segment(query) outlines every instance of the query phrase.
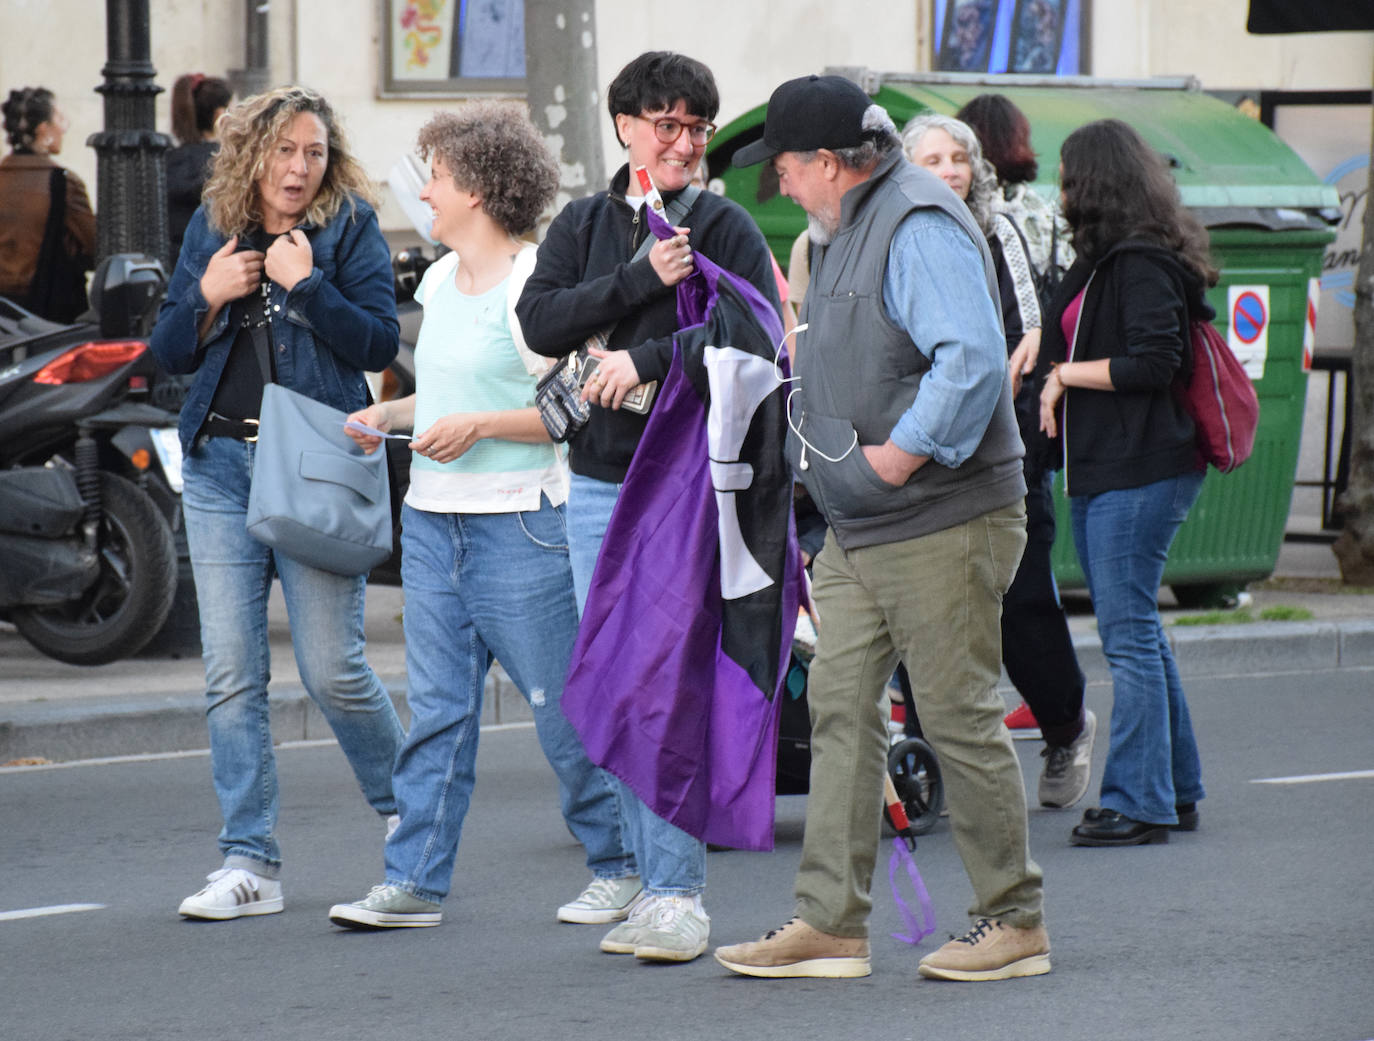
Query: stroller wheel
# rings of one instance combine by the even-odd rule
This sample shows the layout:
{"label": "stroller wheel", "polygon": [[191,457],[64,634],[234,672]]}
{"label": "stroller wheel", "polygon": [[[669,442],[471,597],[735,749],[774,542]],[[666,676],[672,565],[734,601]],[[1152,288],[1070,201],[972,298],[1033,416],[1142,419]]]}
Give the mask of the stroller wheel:
{"label": "stroller wheel", "polygon": [[944,805],[944,789],[938,759],[932,747],[920,738],[908,737],[893,745],[888,754],[888,770],[908,817],[913,832],[918,835],[929,833],[935,827]]}

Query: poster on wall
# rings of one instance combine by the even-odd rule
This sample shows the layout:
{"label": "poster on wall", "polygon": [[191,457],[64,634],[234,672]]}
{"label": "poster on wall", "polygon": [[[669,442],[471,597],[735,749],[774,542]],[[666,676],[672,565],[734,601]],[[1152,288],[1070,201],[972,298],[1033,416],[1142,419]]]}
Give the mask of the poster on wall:
{"label": "poster on wall", "polygon": [[1340,197],[1340,219],[1333,228],[1337,239],[1326,247],[1322,265],[1314,341],[1315,351],[1349,351],[1354,341],[1355,279],[1361,252],[1364,219],[1369,183],[1371,96],[1369,91],[1312,93],[1292,92],[1262,93],[1262,118],[1308,165],[1324,182],[1335,187]]}
{"label": "poster on wall", "polygon": [[1019,73],[1045,75],[1076,75],[1088,72],[1086,39],[1082,31],[1088,0],[936,0],[934,7],[934,67],[940,71],[978,73]]}
{"label": "poster on wall", "polygon": [[524,0],[384,0],[385,24],[383,36],[382,95],[421,93],[463,94],[480,91],[522,91],[525,77]]}

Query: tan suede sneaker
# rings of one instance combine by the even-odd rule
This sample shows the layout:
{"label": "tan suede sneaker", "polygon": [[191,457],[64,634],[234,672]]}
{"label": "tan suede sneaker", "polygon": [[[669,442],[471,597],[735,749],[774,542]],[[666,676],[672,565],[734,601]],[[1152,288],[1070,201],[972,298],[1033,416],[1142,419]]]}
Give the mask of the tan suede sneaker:
{"label": "tan suede sneaker", "polygon": [[1046,974],[1051,968],[1049,956],[1050,946],[1045,927],[1018,928],[985,918],[980,920],[964,936],[952,939],[942,947],[923,958],[918,967],[919,974],[929,978],[962,981],[985,981]]}
{"label": "tan suede sneaker", "polygon": [[824,933],[794,917],[781,927],[771,931],[758,941],[717,948],[715,959],[730,971],[749,976],[775,978],[798,977],[831,978],[856,978],[869,976],[871,969],[868,940],[864,938],[847,938]]}

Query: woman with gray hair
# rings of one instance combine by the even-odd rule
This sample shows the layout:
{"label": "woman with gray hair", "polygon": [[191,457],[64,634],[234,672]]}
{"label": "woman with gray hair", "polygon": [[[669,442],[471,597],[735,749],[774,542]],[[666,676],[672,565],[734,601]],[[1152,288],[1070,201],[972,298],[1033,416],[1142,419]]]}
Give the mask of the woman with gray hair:
{"label": "woman with gray hair", "polygon": [[1004,599],[1002,619],[1003,662],[1012,681],[1039,722],[1046,745],[1038,795],[1041,805],[1056,808],[1072,806],[1087,792],[1096,719],[1083,705],[1084,679],[1075,654],[1050,562],[1055,526],[1047,437],[1039,429],[1039,389],[1021,381],[1033,369],[1039,352],[1041,313],[1024,237],[1008,216],[994,207],[1000,193],[994,168],[984,159],[978,138],[967,124],[947,116],[927,112],[912,119],[903,130],[903,144],[909,159],[939,176],[965,201],[987,237],[997,273],[1019,427],[1026,449],[1023,465],[1028,492],[1026,501],[1028,541],[1018,572]]}

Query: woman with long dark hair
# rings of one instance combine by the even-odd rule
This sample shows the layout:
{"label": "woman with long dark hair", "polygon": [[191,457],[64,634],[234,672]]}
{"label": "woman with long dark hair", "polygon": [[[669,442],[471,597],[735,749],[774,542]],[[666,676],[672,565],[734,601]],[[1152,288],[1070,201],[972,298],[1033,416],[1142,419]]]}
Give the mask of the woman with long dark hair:
{"label": "woman with long dark hair", "polygon": [[96,221],[81,179],[52,160],[60,153],[68,123],[52,92],[42,87],[12,90],[3,104],[4,129],[12,151],[0,161],[0,293],[41,317],[68,323],[87,308],[85,274],[92,268],[96,237]]}
{"label": "woman with long dark hair", "polygon": [[1169,547],[1199,492],[1203,478],[1192,422],[1171,389],[1191,370],[1189,323],[1212,314],[1202,294],[1218,278],[1208,256],[1206,231],[1183,205],[1165,161],[1127,123],[1104,119],[1074,131],[1060,150],[1063,206],[1078,257],[1055,296],[1045,329],[1042,359],[1050,363],[1041,397],[1041,426],[1052,437],[1060,436],[1076,549],[1086,577],[1113,683],[1113,711],[1099,807],[1088,809],[1071,837],[1077,845],[1127,845],[1167,841],[1170,829],[1192,830],[1198,823],[1196,804],[1203,796],[1200,760],[1183,688],[1158,612],[1157,596]]}

